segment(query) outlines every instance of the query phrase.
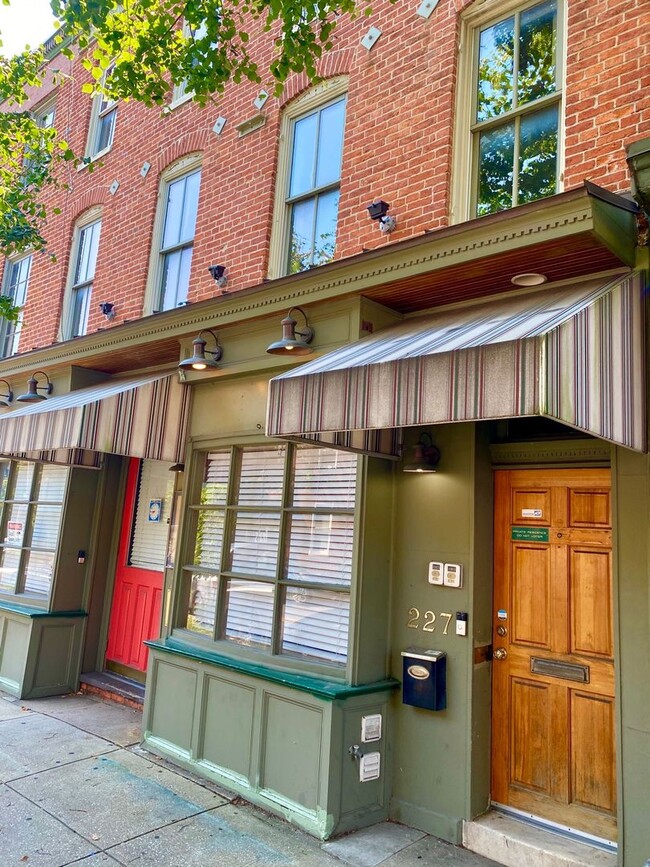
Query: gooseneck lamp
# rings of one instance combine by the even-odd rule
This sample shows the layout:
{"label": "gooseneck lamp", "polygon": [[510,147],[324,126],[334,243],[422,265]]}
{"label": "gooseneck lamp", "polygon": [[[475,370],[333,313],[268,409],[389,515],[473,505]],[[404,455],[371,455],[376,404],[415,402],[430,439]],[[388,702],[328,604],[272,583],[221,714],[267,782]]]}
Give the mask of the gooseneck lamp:
{"label": "gooseneck lamp", "polygon": [[[182,370],[190,369],[200,371],[208,369],[219,369],[217,362],[222,358],[223,351],[218,341],[216,334],[208,329],[203,329],[193,341],[193,356],[184,360],[179,363],[178,368]],[[215,348],[210,350],[206,350],[207,341],[203,338],[202,334],[209,334],[213,339],[215,343]],[[206,357],[206,353],[212,356],[212,358]]]}
{"label": "gooseneck lamp", "polygon": [[[282,338],[267,347],[266,352],[270,354],[281,355],[303,355],[311,353],[312,349],[308,345],[314,337],[314,331],[309,325],[307,316],[301,307],[292,307],[285,318],[281,321],[282,331]],[[304,317],[304,325],[300,331],[296,329],[297,322],[292,316],[293,311],[297,311]]]}
{"label": "gooseneck lamp", "polygon": [[[23,402],[32,403],[45,400],[47,395],[51,394],[53,390],[53,385],[50,380],[48,375],[42,371],[36,371],[28,380],[28,391],[15,399],[19,402]],[[46,383],[40,386],[37,376],[45,377]],[[39,394],[42,390],[46,394]]]}

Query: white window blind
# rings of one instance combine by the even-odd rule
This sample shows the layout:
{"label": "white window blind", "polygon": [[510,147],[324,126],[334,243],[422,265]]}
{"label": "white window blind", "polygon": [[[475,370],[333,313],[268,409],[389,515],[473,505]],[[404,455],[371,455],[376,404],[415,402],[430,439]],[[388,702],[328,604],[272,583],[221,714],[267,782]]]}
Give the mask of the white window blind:
{"label": "white window blind", "polygon": [[[166,462],[152,461],[146,460],[142,462],[131,543],[129,565],[156,571],[164,571],[165,561],[173,492],[173,477]],[[161,500],[160,521],[149,521],[151,502]],[[158,513],[155,506],[151,511],[154,516]]]}
{"label": "white window blind", "polygon": [[2,479],[1,490],[4,495],[2,506],[2,523],[3,531],[1,542],[0,590],[14,594],[22,593],[45,598],[50,592],[54,571],[63,515],[63,507],[69,474],[68,467],[24,462],[5,462],[0,469]]}
{"label": "white window blind", "polygon": [[[270,652],[278,648],[281,654],[341,665],[346,662],[349,630],[350,590],[352,584],[357,473],[357,456],[332,449],[282,445],[231,449],[207,453],[199,500],[193,508],[197,514],[193,564],[187,566],[189,595],[187,629]],[[219,605],[223,606],[222,616],[217,616]],[[216,623],[221,624],[219,634],[215,633]]]}

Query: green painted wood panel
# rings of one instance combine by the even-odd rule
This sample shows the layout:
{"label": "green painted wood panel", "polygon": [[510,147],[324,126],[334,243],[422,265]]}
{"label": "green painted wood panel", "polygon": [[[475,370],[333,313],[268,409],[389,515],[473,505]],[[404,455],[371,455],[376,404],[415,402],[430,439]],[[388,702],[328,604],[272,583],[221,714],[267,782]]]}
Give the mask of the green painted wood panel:
{"label": "green painted wood panel", "polygon": [[206,676],[204,684],[205,696],[205,712],[201,723],[203,731],[202,746],[199,750],[200,757],[218,766],[236,773],[250,781],[253,743],[253,724],[255,709],[255,690],[247,686],[231,682],[220,677]]}

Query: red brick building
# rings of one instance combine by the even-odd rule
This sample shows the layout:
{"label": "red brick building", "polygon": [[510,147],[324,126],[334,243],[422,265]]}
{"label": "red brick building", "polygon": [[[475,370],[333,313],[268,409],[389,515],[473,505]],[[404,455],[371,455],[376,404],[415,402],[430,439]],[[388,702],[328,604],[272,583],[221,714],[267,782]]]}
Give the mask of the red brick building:
{"label": "red brick building", "polygon": [[[3,289],[23,308],[20,328],[4,327],[0,374],[19,397],[30,375],[43,402],[10,404],[0,421],[3,468],[0,686],[18,695],[55,695],[105,671],[144,683],[147,666],[146,741],[159,751],[324,837],[390,817],[489,853],[504,863],[526,863],[527,852],[507,856],[491,839],[494,810],[552,825],[623,865],[650,859],[646,822],[650,689],[642,675],[648,648],[648,519],[644,309],[648,262],[646,218],[631,196],[644,193],[650,134],[650,69],[643,2],[570,0],[380,3],[368,18],[341,20],[315,86],[296,75],[279,99],[250,83],[233,86],[203,109],[176,87],[163,110],[84,96],[88,72],[52,49],[47,80],[29,104],[44,125],[54,124],[86,162],[66,169],[63,186],[48,191],[47,253],[26,253],[4,262]],[[446,699],[409,695],[409,668],[429,687],[435,679],[427,649],[446,653]],[[307,359],[267,352],[288,309],[298,307],[295,326]],[[216,365],[201,373],[175,369],[201,331]],[[436,475],[402,475],[417,442],[417,461],[442,455]],[[269,59],[269,37],[253,34],[261,65]],[[390,206],[371,220],[367,206],[381,200]],[[411,644],[418,663],[400,655]]]}

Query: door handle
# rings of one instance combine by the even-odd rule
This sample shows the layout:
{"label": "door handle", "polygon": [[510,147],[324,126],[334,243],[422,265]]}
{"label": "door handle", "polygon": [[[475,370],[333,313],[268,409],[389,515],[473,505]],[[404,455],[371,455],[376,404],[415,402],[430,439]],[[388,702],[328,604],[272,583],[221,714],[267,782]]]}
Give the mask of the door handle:
{"label": "door handle", "polygon": [[493,658],[496,660],[503,660],[507,658],[507,650],[504,648],[499,648],[493,651]]}

